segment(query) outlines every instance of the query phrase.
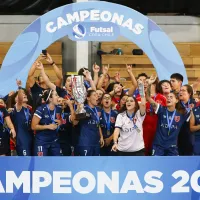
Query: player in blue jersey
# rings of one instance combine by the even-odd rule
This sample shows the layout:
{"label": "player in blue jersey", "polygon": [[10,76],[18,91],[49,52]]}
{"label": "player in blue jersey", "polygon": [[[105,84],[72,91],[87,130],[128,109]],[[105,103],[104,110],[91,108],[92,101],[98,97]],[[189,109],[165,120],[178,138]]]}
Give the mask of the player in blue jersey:
{"label": "player in blue jersey", "polygon": [[[179,155],[185,156],[189,156],[193,155],[194,136],[194,134],[192,134],[190,130],[190,126],[189,122],[186,121],[181,128],[180,133],[178,139],[178,143]],[[196,103],[194,99],[193,98],[193,88],[189,85],[185,85],[180,88],[179,97],[181,107],[184,108],[189,111],[193,108],[195,107]]]}
{"label": "player in blue jersey", "polygon": [[191,115],[190,124],[190,129],[192,133],[193,135],[194,133],[194,147],[193,149],[194,155],[198,155],[199,157],[200,153],[200,106],[196,106],[198,107],[193,108],[193,111]]}
{"label": "player in blue jersey", "polygon": [[100,154],[100,146],[103,147],[104,143],[104,142],[100,126],[100,116],[101,112],[98,108],[97,105],[98,97],[95,90],[89,90],[87,96],[87,97],[84,108],[86,112],[90,114],[90,117],[79,121],[80,133],[80,135],[77,148],[78,146],[79,155],[82,156],[99,156]]}
{"label": "player in blue jersey", "polygon": [[112,105],[111,98],[110,94],[104,93],[102,99],[102,107],[100,121],[101,128],[104,140],[104,146],[105,147],[101,148],[101,156],[112,156],[115,154],[110,150],[112,149],[113,141],[113,133],[114,131],[116,118],[118,113],[116,110],[112,110],[111,107]]}
{"label": "player in blue jersey", "polygon": [[37,107],[32,120],[32,129],[36,132],[35,136],[34,153],[35,156],[46,156],[50,155],[53,156],[59,156],[60,154],[60,147],[58,133],[59,126],[61,125],[61,107],[58,106],[58,96],[56,91],[54,90],[48,90],[44,92],[42,99],[46,102],[41,105],[41,106]]}
{"label": "player in blue jersey", "polygon": [[[70,130],[71,124],[71,117],[74,116],[74,111],[72,102],[69,100],[64,99],[60,97],[59,99],[59,103],[62,107],[61,119],[62,123],[59,128],[58,135],[59,133],[59,139],[61,150],[61,155],[64,156],[68,156],[72,155],[73,151],[72,153],[73,148],[72,145],[72,141],[71,128]],[[66,107],[68,107],[70,111],[71,112],[66,112]]]}
{"label": "player in blue jersey", "polygon": [[0,156],[9,156],[10,154],[10,132],[12,135],[12,137],[15,141],[16,135],[16,133],[8,112],[5,106],[5,101],[4,103],[3,99],[0,99]]}
{"label": "player in blue jersey", "polygon": [[20,156],[32,156],[33,154],[32,150],[33,146],[33,132],[31,129],[31,107],[27,104],[28,100],[27,96],[26,91],[21,88],[21,81],[18,80],[17,83],[19,91],[16,94],[15,103],[16,101],[16,103],[12,112],[11,113],[11,118],[15,128],[16,132],[16,147],[17,155]]}
{"label": "player in blue jersey", "polygon": [[155,138],[153,144],[152,156],[177,156],[178,154],[178,150],[177,143],[178,137],[181,127],[186,120],[188,119],[190,112],[188,112],[183,108],[181,108],[179,104],[179,100],[177,94],[173,92],[170,92],[167,97],[167,106],[165,107],[160,105],[153,100],[150,96],[150,92],[151,85],[150,83],[148,88],[147,95],[147,99],[150,103],[158,116],[158,120]]}

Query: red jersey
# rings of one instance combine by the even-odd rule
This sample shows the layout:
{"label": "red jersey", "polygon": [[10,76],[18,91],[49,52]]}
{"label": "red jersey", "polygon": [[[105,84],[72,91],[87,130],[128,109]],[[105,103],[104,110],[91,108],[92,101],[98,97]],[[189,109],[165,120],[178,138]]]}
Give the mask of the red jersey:
{"label": "red jersey", "polygon": [[112,97],[112,104],[117,106],[114,106],[117,108],[115,109],[119,111],[120,109],[120,97]]}

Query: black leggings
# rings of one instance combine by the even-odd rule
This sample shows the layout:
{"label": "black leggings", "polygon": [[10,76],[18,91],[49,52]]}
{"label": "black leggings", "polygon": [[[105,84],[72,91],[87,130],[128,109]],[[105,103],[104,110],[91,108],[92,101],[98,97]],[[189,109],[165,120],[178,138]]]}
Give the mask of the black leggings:
{"label": "black leggings", "polygon": [[123,152],[118,150],[117,155],[120,156],[145,156],[145,149],[141,149],[141,150],[134,152]]}

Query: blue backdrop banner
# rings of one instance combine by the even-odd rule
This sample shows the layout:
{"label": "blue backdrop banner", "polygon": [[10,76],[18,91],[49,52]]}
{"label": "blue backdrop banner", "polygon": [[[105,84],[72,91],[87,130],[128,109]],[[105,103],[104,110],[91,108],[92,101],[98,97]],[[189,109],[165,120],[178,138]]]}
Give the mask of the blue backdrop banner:
{"label": "blue backdrop banner", "polygon": [[128,200],[134,200],[132,199],[142,200],[146,199],[151,200],[175,200],[179,199],[184,200],[199,200],[200,188],[199,180],[200,174],[200,157],[52,157],[13,157],[5,158],[0,158],[0,199],[5,200],[36,200],[40,199],[57,200],[64,200],[68,199],[73,200],[119,200],[123,199]]}
{"label": "blue backdrop banner", "polygon": [[145,52],[153,64],[160,80],[165,79],[169,79],[171,74],[178,72],[184,76],[184,83],[188,82],[186,71],[181,58],[176,48],[172,42],[168,37],[155,23],[145,16],[130,8],[116,4],[99,1],[87,2],[69,4],[51,11],[40,17],[24,30],[18,37],[10,49],[4,60],[0,74],[0,84],[4,86],[0,88],[0,95],[5,95],[17,88],[15,79],[22,80],[23,86],[25,86],[29,70],[33,63],[42,51],[54,42],[62,37],[67,36],[72,40],[77,41],[115,41],[119,35],[123,36],[134,43]]}

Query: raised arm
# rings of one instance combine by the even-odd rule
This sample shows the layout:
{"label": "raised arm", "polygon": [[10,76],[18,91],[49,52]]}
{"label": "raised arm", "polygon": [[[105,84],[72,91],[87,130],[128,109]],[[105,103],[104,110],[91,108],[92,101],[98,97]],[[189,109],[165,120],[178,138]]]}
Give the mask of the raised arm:
{"label": "raised arm", "polygon": [[126,65],[126,68],[129,75],[131,79],[132,83],[132,87],[129,89],[128,94],[129,95],[131,96],[135,93],[134,92],[138,86],[137,83],[137,82],[134,75],[132,71],[132,65]]}
{"label": "raised arm", "polygon": [[53,66],[54,71],[56,75],[59,80],[63,80],[62,70],[59,69],[55,63],[50,55],[50,54],[47,53],[46,60],[49,64]]}
{"label": "raised arm", "polygon": [[55,90],[56,90],[56,85],[51,82],[46,74],[44,70],[43,64],[40,62],[38,62],[37,67],[37,68],[41,70],[41,74],[43,78],[45,83],[50,89]]}
{"label": "raised arm", "polygon": [[95,63],[93,66],[94,79],[94,83],[96,87],[97,86],[99,77],[98,76],[99,70],[100,72],[100,67]]}
{"label": "raised arm", "polygon": [[27,87],[33,87],[33,86],[35,83],[35,79],[34,75],[37,68],[37,63],[44,59],[45,58],[44,55],[41,54],[33,64],[29,72],[28,76]]}
{"label": "raised arm", "polygon": [[16,80],[16,81],[18,88],[18,97],[16,105],[16,108],[18,111],[21,110],[23,103],[23,89],[21,88],[22,84],[21,80]]}
{"label": "raised arm", "polygon": [[88,70],[84,70],[83,74],[85,75],[87,81],[89,81],[91,88],[90,86],[89,90],[96,90],[96,87],[93,80],[92,79],[91,74]]}
{"label": "raised arm", "polygon": [[37,63],[35,62],[34,62],[30,70],[28,75],[28,79],[27,84],[28,82],[28,87],[33,87],[33,86],[35,83],[35,79],[34,74],[36,70]]}
{"label": "raised arm", "polygon": [[106,77],[107,74],[109,69],[109,65],[105,66],[103,65],[102,69],[102,73],[103,73],[101,77],[100,77],[97,85],[97,89],[101,89],[102,87],[103,82]]}
{"label": "raised arm", "polygon": [[158,105],[151,97],[151,85],[153,81],[149,80],[148,88],[147,89],[146,98],[147,100],[151,105],[155,112],[157,110],[158,106]]}
{"label": "raised arm", "polygon": [[142,81],[140,82],[138,82],[139,89],[139,93],[141,98],[141,103],[139,105],[140,109],[140,113],[142,116],[145,115],[146,111],[146,100],[145,96],[144,85]]}

